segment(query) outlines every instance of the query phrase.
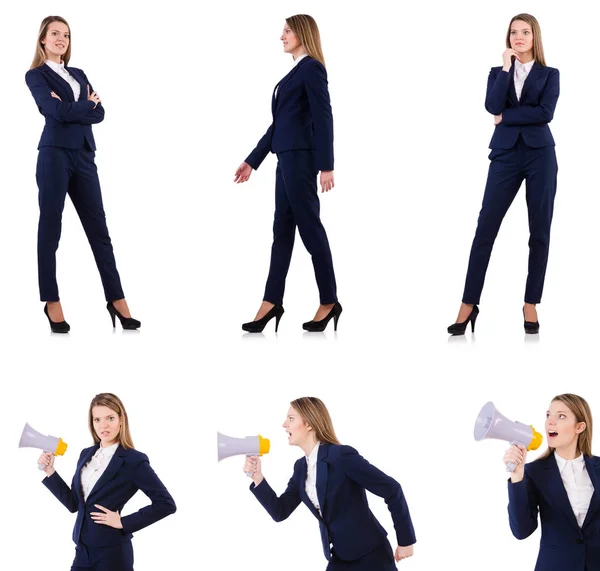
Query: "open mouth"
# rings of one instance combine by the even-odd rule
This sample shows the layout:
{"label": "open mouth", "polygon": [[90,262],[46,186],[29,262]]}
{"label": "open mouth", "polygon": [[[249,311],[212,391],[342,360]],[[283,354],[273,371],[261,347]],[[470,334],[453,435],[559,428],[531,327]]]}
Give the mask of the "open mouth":
{"label": "open mouth", "polygon": [[548,431],[548,435],[549,439],[552,438],[554,438],[558,436],[558,433],[555,431]]}

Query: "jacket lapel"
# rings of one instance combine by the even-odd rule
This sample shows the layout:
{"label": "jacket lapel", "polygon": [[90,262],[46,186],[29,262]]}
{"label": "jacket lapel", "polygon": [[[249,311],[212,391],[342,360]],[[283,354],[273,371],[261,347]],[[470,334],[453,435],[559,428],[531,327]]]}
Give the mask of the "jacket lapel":
{"label": "jacket lapel", "polygon": [[[541,73],[544,67],[536,62],[533,65],[524,83],[522,91],[520,100],[523,101],[525,97],[527,92],[531,86],[535,84]],[[514,86],[514,80],[513,83]]]}
{"label": "jacket lapel", "polygon": [[45,74],[46,74],[53,85],[57,87],[54,89],[61,98],[64,102],[65,100],[73,102],[75,101],[73,91],[71,87],[65,79],[64,79],[46,64],[42,64],[41,68]]}
{"label": "jacket lapel", "polygon": [[590,504],[583,526],[584,527],[592,522],[600,507],[600,458],[592,456],[593,457],[585,456],[584,457],[587,472],[594,487],[594,492],[592,496]]}
{"label": "jacket lapel", "polygon": [[302,462],[300,463],[299,471],[297,477],[299,484],[299,491],[301,499],[306,506],[310,509],[314,516],[320,519],[320,515],[312,503],[306,492],[306,488],[307,470],[308,466],[305,458],[302,458]]}
{"label": "jacket lapel", "polygon": [[99,448],[99,443],[93,447],[87,450],[87,452],[80,460],[77,466],[76,471],[74,477],[74,482],[75,492],[82,501],[83,498],[81,482],[81,472],[84,466],[90,461],[92,457]]}
{"label": "jacket lapel", "polygon": [[580,530],[577,520],[575,516],[562,480],[560,472],[554,454],[547,458],[545,467],[546,483],[550,489],[549,493],[546,497],[547,501],[552,504],[563,513],[570,523],[576,530]]}
{"label": "jacket lapel", "polygon": [[509,93],[509,98],[514,106],[519,106],[519,101],[517,97],[514,78],[515,67],[513,62],[509,71],[510,79],[509,86],[510,84]]}
{"label": "jacket lapel", "polygon": [[125,453],[124,449],[119,445],[118,447],[102,475],[91,490],[86,503],[91,503],[96,494],[100,491],[103,485],[112,480],[124,462],[123,457]]}
{"label": "jacket lapel", "polygon": [[327,458],[329,445],[321,443],[319,446],[317,463],[316,488],[321,514],[324,514],[324,508],[328,477],[328,469]]}
{"label": "jacket lapel", "polygon": [[[84,100],[82,99],[87,99],[87,84],[83,81],[83,77],[80,76],[79,71],[69,67],[64,68],[76,79],[80,86],[80,90],[79,101]],[[71,86],[68,87],[72,92]]]}
{"label": "jacket lapel", "polygon": [[292,68],[284,78],[275,86],[272,97],[272,114],[274,118],[277,105],[280,99],[281,87],[291,79],[298,69],[310,56],[306,56]]}

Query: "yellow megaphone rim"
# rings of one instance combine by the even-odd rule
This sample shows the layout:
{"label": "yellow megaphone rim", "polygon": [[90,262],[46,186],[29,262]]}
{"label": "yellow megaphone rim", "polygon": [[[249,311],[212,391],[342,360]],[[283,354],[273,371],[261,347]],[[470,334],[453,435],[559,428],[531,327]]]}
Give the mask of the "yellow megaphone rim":
{"label": "yellow megaphone rim", "polygon": [[59,456],[63,456],[66,451],[68,446],[60,437],[55,451],[53,455]]}
{"label": "yellow megaphone rim", "polygon": [[543,438],[541,434],[537,432],[533,426],[531,426],[533,433],[532,439],[527,449],[529,451],[533,450],[537,450],[541,445],[543,440]]}
{"label": "yellow megaphone rim", "polygon": [[263,436],[258,435],[259,443],[259,456],[269,453],[270,447],[270,440],[262,437]]}

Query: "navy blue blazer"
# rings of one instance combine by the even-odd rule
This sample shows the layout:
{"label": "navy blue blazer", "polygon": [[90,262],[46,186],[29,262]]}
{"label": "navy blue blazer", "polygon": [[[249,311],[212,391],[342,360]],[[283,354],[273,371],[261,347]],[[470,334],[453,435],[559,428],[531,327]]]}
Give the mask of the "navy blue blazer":
{"label": "navy blue blazer", "polygon": [[[78,461],[76,470],[70,489],[57,472],[43,480],[43,483],[70,512],[78,514],[73,533],[73,542],[95,547],[103,547],[120,544],[131,539],[133,533],[175,512],[176,507],[173,499],[151,467],[147,456],[141,452],[119,446],[104,472],[91,491],[86,501],[83,497],[81,485],[81,471],[100,447],[97,445],[83,450]],[[98,504],[112,511],[121,511],[126,503],[139,489],[149,497],[152,503],[136,512],[121,518],[123,530],[96,523],[91,519],[90,512],[100,512],[93,504]]]}
{"label": "navy blue blazer", "polygon": [[277,153],[293,150],[315,150],[317,170],[322,171],[334,170],[333,138],[333,120],[328,89],[327,74],[324,65],[307,55],[296,64],[292,70],[278,83],[273,92],[272,101],[272,110],[273,122],[265,134],[245,161],[256,171],[269,152]]}
{"label": "navy blue blazer", "polygon": [[303,456],[295,463],[294,472],[284,493],[278,497],[265,479],[257,486],[251,483],[250,490],[276,522],[284,521],[302,501],[319,521],[324,554],[330,560],[330,543],[339,559],[350,561],[359,559],[380,546],[388,534],[369,509],[365,489],[385,499],[393,519],[398,545],[403,546],[414,545],[416,539],[407,504],[400,484],[369,463],[351,446],[325,444],[321,443],[318,451],[316,488],[321,514],[316,510],[305,492],[307,461]]}
{"label": "navy blue blazer", "polygon": [[[77,80],[81,87],[79,100],[75,101],[71,86],[60,76],[47,65],[43,65],[28,71],[25,76],[26,82],[34,98],[40,112],[45,118],[45,126],[38,147],[47,146],[53,146],[74,149],[83,148],[85,140],[93,151],[96,148],[91,125],[100,122],[104,119],[104,109],[101,103],[94,108],[95,102],[87,100],[87,85],[92,93],[94,91],[83,70],[66,66],[67,71]],[[61,101],[51,96],[52,90],[60,97]]]}
{"label": "navy blue blazer", "polygon": [[508,483],[509,499],[508,511],[510,525],[513,535],[519,539],[528,538],[538,527],[538,511],[540,517],[542,534],[539,553],[535,571],[600,571],[600,457],[585,457],[586,468],[595,489],[584,524],[580,529],[571,506],[553,453],[549,457],[526,464],[524,480],[516,484]]}
{"label": "navy blue blazer", "polygon": [[488,112],[494,115],[502,114],[502,120],[496,127],[489,146],[492,149],[509,149],[514,146],[520,134],[528,147],[536,148],[555,145],[548,123],[552,120],[559,95],[559,70],[534,63],[524,83],[520,101],[517,97],[514,85],[514,63],[508,72],[503,71],[501,67],[492,67],[488,79],[485,107]]}

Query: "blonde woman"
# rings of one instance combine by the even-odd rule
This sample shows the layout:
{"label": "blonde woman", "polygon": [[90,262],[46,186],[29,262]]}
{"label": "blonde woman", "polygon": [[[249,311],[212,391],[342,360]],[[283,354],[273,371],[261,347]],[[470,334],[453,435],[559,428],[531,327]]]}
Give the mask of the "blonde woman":
{"label": "blonde woman", "polygon": [[317,183],[318,175],[322,192],[328,192],[334,185],[333,121],[325,65],[318,28],[314,19],[307,15],[295,15],[287,19],[282,33],[283,51],[292,55],[295,67],[276,85],[272,98],[273,122],[256,147],[236,171],[234,181],[241,184],[249,179],[253,169],[257,170],[269,152],[277,153],[278,162],[276,173],[274,225],[270,267],[263,301],[253,321],[241,325],[244,330],[250,332],[261,332],[269,321],[275,317],[275,331],[285,310],[282,306],[286,279],[294,245],[296,226],[306,248],[311,255],[320,298],[320,305],[313,319],[303,324],[306,331],[323,331],[332,318],[335,330],[342,308],[338,300],[332,257],[327,236],[321,220]]}
{"label": "blonde woman", "polygon": [[40,112],[45,118],[45,125],[39,144],[36,178],[39,190],[38,263],[38,275],[41,301],[45,301],[44,310],[53,333],[68,333],[71,327],[65,320],[59,294],[56,276],[56,254],[61,234],[61,224],[65,198],[68,193],[80,219],[93,252],[101,278],[108,309],[113,325],[118,317],[124,329],[137,329],[142,324],[131,317],[123,292],[106,223],[99,181],[94,160],[96,148],[91,126],[104,120],[104,109],[100,98],[81,69],[68,67],[71,55],[71,32],[67,21],[59,16],[48,16],[41,23],[34,60],[26,76],[26,81]]}
{"label": "blonde woman", "polygon": [[563,394],[555,397],[552,401],[546,415],[547,452],[534,462],[526,464],[527,451],[525,446],[511,446],[504,456],[505,464],[512,463],[517,465],[508,482],[509,502],[508,510],[511,530],[517,539],[526,539],[538,528],[538,514],[542,532],[540,548],[535,571],[600,571],[600,458],[592,455],[592,415],[589,405],[582,397],[572,394]]}
{"label": "blonde woman", "polygon": [[[295,463],[293,474],[284,493],[278,497],[262,474],[260,457],[251,457],[246,460],[243,471],[252,475],[251,491],[276,522],[284,521],[302,501],[318,520],[324,554],[328,561],[327,571],[391,571],[396,569],[395,562],[411,556],[416,539],[407,504],[400,484],[370,464],[352,447],[340,444],[336,436],[329,412],[322,401],[314,397],[303,397],[291,402],[283,427],[288,434],[288,444],[300,447],[305,455]],[[366,498],[365,490],[384,498],[392,515],[398,546],[394,554],[384,529],[370,510]]]}
{"label": "blonde woman", "polygon": [[[70,488],[54,469],[54,458],[53,454],[43,453],[38,462],[44,466],[45,478],[42,482],[70,512],[77,514],[73,537],[76,547],[75,559],[71,571],[133,571],[133,550],[131,540],[133,533],[175,512],[176,507],[172,497],[152,469],[147,456],[134,448],[129,428],[127,413],[121,400],[115,394],[105,393],[94,396],[89,408],[89,428],[95,446],[82,450]],[[151,504],[132,514],[121,517],[120,513],[124,506],[139,489],[151,499]]]}

